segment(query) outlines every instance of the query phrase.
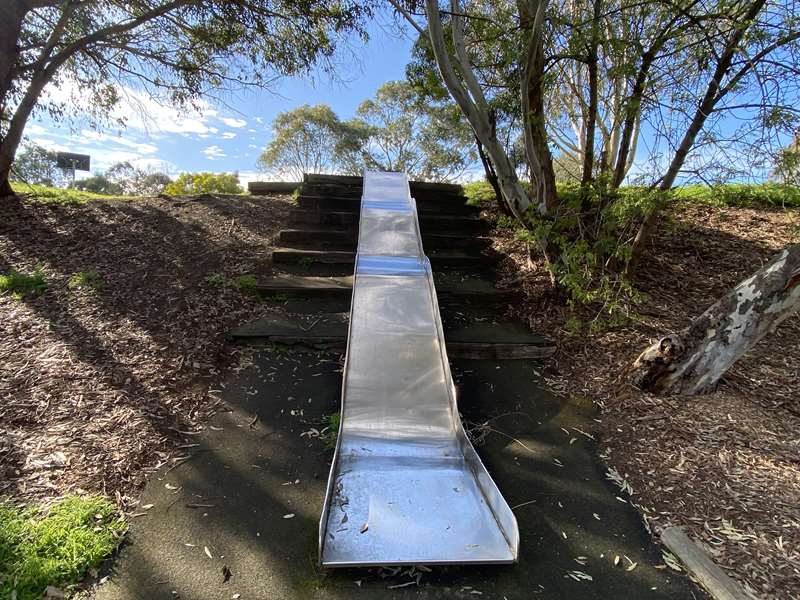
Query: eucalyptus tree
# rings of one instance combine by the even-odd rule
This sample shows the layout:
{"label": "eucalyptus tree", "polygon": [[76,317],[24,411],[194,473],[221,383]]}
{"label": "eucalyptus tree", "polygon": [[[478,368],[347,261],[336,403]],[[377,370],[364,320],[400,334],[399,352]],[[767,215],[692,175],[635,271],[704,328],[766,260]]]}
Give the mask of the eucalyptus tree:
{"label": "eucalyptus tree", "polygon": [[[119,99],[118,85],[138,86],[149,91],[167,94],[174,104],[186,104],[213,89],[269,85],[276,76],[303,73],[320,62],[328,67],[340,36],[353,32],[365,36],[363,22],[370,13],[370,4],[353,0],[234,0],[224,1],[198,0],[94,0],[6,0],[3,5],[0,21],[0,196],[11,193],[8,175],[26,123],[39,103],[44,88],[75,84],[80,91],[80,106],[103,116]],[[47,105],[55,118],[67,116],[75,108],[66,103]]]}
{"label": "eucalyptus tree", "polygon": [[304,105],[278,114],[272,124],[273,136],[257,162],[263,170],[277,169],[279,173],[299,182],[304,173],[333,173],[358,174],[361,170],[361,149],[366,140],[367,134],[365,128],[353,123],[342,122],[329,105],[319,104],[314,106]]}
{"label": "eucalyptus tree", "polygon": [[[635,293],[625,274],[631,274],[658,222],[658,215],[679,178],[691,175],[702,177],[711,170],[732,174],[734,163],[771,156],[769,144],[797,130],[800,108],[799,58],[800,21],[797,4],[780,0],[649,0],[645,3],[620,0],[604,0],[548,7],[538,0],[503,2],[495,13],[481,11],[482,2],[425,0],[421,5],[392,3],[431,43],[442,82],[463,111],[498,174],[498,184],[507,203],[546,256],[553,280],[568,294],[569,301],[602,304],[604,310],[618,306],[618,297]],[[662,386],[667,391],[708,391],[730,365],[772,327],[798,308],[798,248],[791,246],[679,334],[667,337],[662,346],[682,348],[672,367],[704,377],[701,383]],[[488,42],[475,34],[476,22],[495,21],[495,14],[512,16],[499,28],[510,41],[515,31],[520,37],[516,55],[521,122],[532,181],[532,195],[527,197],[491,127],[486,78],[478,78],[475,48]],[[552,147],[570,149],[572,161],[581,163],[582,190],[555,199],[548,161]],[[620,189],[630,169],[640,130],[656,150],[648,191]],[[558,124],[546,120],[560,114],[575,129],[560,138]],[[656,370],[664,357],[655,356]],[[451,26],[446,38],[445,16]],[[417,21],[423,13],[425,27]]]}
{"label": "eucalyptus tree", "polygon": [[18,154],[12,174],[10,179],[29,184],[40,184],[54,186],[59,184],[66,179],[62,170],[58,168],[56,153],[34,143],[26,143]]}
{"label": "eucalyptus tree", "polygon": [[[525,221],[525,214],[532,207],[541,214],[546,214],[555,204],[555,179],[550,152],[544,135],[543,78],[544,59],[542,38],[546,0],[525,0],[513,5],[507,2],[498,4],[480,3],[465,5],[459,0],[451,0],[442,11],[437,0],[426,0],[421,5],[423,20],[413,13],[415,6],[407,6],[399,0],[390,0],[395,7],[420,34],[427,36],[443,85],[459,107],[481,145],[497,177],[497,184],[509,209],[521,221]],[[521,183],[512,159],[498,137],[487,92],[491,84],[478,76],[475,58],[469,47],[482,37],[477,34],[476,23],[496,23],[495,35],[503,37],[516,48],[510,54],[516,74],[516,89],[520,90],[521,129],[525,138],[526,159],[531,176],[533,192],[530,196]],[[447,14],[449,24],[446,29],[442,18],[443,11]]]}
{"label": "eucalyptus tree", "polygon": [[436,102],[431,99],[422,99],[407,81],[389,81],[376,91],[375,97],[362,102],[357,109],[357,118],[348,123],[366,133],[361,150],[362,159],[366,168],[390,171],[404,171],[416,179],[436,181],[454,181],[476,161],[475,152],[471,150],[471,130],[460,118],[457,108],[449,101]]}
{"label": "eucalyptus tree", "polygon": [[[771,158],[774,141],[797,130],[800,118],[800,6],[780,0],[734,0],[725,4],[724,9],[703,5],[695,0],[696,11],[687,25],[692,34],[688,40],[679,37],[674,52],[687,68],[665,71],[666,85],[671,91],[669,97],[660,101],[667,107],[658,116],[665,118],[664,112],[681,115],[677,121],[656,129],[656,133],[671,150],[666,168],[652,185],[661,192],[668,192],[680,177],[695,175],[703,179],[714,169],[728,176],[736,174],[735,163],[745,161],[745,171],[754,167],[753,159],[765,161]],[[629,267],[635,267],[658,221],[661,202],[650,209],[636,233]],[[657,69],[661,62],[656,54],[652,62]],[[673,61],[673,56],[663,56],[664,61]],[[706,159],[703,154],[712,156],[713,162]]]}
{"label": "eucalyptus tree", "polygon": [[[470,21],[475,37],[481,40],[480,44],[469,44],[470,55],[478,79],[481,83],[488,106],[488,118],[492,135],[496,136],[520,176],[525,177],[528,171],[520,141],[522,132],[520,127],[519,80],[516,68],[518,56],[516,35],[508,29],[510,4],[506,3],[495,3],[492,8],[493,19],[474,19]],[[411,60],[406,68],[406,77],[422,102],[439,103],[450,98],[449,92],[442,83],[428,33],[425,28],[418,35],[412,50]],[[493,188],[500,210],[507,214],[512,214],[503,198],[494,166],[488,156],[480,138],[473,133],[473,139],[486,179]],[[446,19],[443,23],[446,44],[452,49],[450,25]]]}

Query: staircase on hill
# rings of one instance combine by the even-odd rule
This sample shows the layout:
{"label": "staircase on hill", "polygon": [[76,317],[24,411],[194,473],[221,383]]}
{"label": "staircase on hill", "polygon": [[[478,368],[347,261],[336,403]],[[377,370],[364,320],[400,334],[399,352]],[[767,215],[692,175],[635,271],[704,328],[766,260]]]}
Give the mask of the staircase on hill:
{"label": "staircase on hill", "polygon": [[[272,317],[247,324],[233,331],[232,337],[242,340],[269,340],[335,349],[344,349],[357,241],[362,184],[361,177],[306,174],[299,190],[297,205],[290,213],[288,227],[280,232],[277,247],[273,249],[273,276],[258,284],[259,291],[266,295],[291,298],[282,317]],[[449,355],[471,358],[539,358],[551,355],[555,349],[550,341],[531,332],[525,324],[502,317],[506,307],[520,298],[516,292],[495,287],[494,273],[499,257],[491,248],[491,240],[485,236],[491,228],[490,222],[482,218],[478,207],[469,205],[459,185],[411,181],[411,194],[416,199],[423,245],[432,264]],[[254,182],[249,185],[251,194],[272,192],[268,184]]]}

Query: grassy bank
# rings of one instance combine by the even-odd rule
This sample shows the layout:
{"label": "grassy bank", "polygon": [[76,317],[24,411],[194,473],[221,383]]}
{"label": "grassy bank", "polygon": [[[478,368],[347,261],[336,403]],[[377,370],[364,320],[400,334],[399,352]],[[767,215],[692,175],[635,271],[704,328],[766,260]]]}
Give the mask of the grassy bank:
{"label": "grassy bank", "polygon": [[[672,193],[674,200],[708,204],[716,206],[724,206],[754,208],[800,208],[800,187],[773,183],[764,184],[727,184],[714,186],[700,185],[692,185],[675,188]],[[471,204],[491,203],[495,201],[494,193],[488,182],[480,181],[464,184],[464,190]],[[564,198],[576,194],[579,188],[576,184],[558,183],[558,195]],[[626,186],[620,189],[621,194],[630,194],[647,190],[643,187]]]}

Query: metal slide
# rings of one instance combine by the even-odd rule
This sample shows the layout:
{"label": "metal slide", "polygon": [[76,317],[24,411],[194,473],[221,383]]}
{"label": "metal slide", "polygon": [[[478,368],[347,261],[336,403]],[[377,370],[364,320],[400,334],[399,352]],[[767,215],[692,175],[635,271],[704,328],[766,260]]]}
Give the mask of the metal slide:
{"label": "metal slide", "polygon": [[327,567],[416,564],[512,563],[518,556],[518,530],[515,517],[468,440],[459,417],[429,260],[423,252],[415,202],[411,197],[406,174],[367,171],[364,180],[347,352],[344,370],[340,429],[319,530],[320,564]]}

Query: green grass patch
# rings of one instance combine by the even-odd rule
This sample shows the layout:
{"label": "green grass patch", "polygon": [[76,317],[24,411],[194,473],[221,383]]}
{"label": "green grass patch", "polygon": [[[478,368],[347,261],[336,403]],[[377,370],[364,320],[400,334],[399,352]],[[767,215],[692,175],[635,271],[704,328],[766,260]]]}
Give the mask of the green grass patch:
{"label": "green grass patch", "polygon": [[727,184],[714,186],[700,185],[693,185],[676,188],[673,192],[675,198],[681,200],[704,203],[719,206],[724,206],[754,208],[800,208],[800,187],[789,185],[772,183],[764,184]]}
{"label": "green grass patch", "polygon": [[29,295],[37,295],[43,292],[46,286],[43,272],[39,268],[32,274],[27,274],[12,269],[12,270],[4,274],[0,275],[0,292],[10,293],[15,299],[20,300]]}
{"label": "green grass patch", "polygon": [[95,290],[99,290],[102,286],[102,280],[96,271],[91,270],[89,271],[82,271],[74,273],[68,281],[67,285],[69,289],[74,290],[78,289]]}
{"label": "green grass patch", "polygon": [[69,496],[57,502],[46,511],[18,508],[7,503],[0,503],[0,597],[21,600],[39,600],[47,586],[52,585],[68,593],[90,570],[98,567],[118,546],[126,530],[126,524],[118,513],[114,504],[102,497],[89,497]]}
{"label": "green grass patch", "polygon": [[[754,184],[729,183],[717,185],[689,185],[676,188],[672,192],[674,199],[695,202],[699,202],[717,206],[745,207],[750,208],[800,208],[800,186],[774,183]],[[469,204],[479,205],[494,202],[495,198],[493,190],[487,181],[479,181],[465,184],[463,188]],[[578,183],[557,182],[557,193],[561,202],[568,202],[581,192]],[[619,189],[620,196],[624,199],[632,199],[645,195],[648,191],[646,187],[636,186],[624,186]],[[528,182],[522,182],[523,186],[528,189]]]}
{"label": "green grass patch", "polygon": [[41,185],[29,185],[18,182],[12,182],[12,188],[15,193],[28,195],[32,199],[38,202],[50,204],[54,204],[67,206],[84,204],[92,200],[125,199],[130,199],[133,197],[124,197],[94,193],[73,189],[67,189],[52,187]]}

